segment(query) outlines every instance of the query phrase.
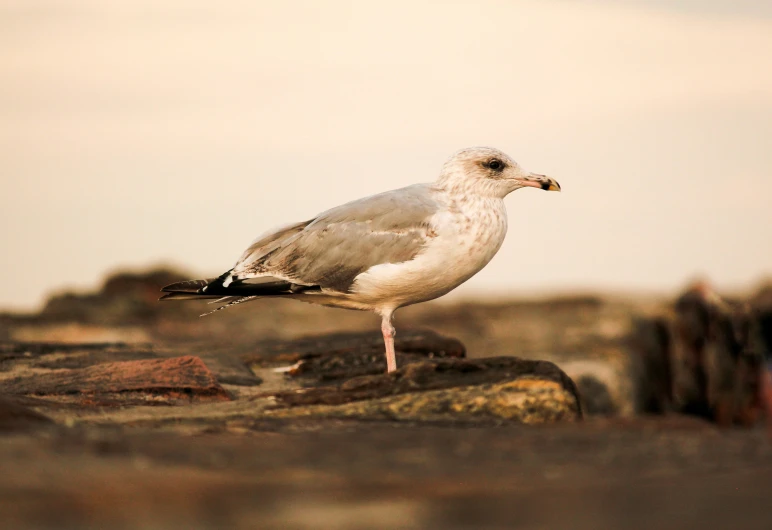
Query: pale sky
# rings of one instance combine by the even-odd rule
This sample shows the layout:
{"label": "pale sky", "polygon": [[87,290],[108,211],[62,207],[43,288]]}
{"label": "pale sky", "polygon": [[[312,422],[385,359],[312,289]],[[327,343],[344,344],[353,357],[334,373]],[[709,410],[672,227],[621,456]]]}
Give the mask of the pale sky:
{"label": "pale sky", "polygon": [[522,189],[507,198],[510,226],[506,243],[491,264],[457,291],[465,296],[579,289],[674,290],[698,275],[726,288],[749,287],[772,273],[772,13],[769,1],[584,1],[580,0],[324,2],[71,1],[0,1],[0,215],[3,222],[0,307],[32,308],[57,289],[97,287],[108,270],[172,262],[204,275],[227,270],[254,236],[277,224],[306,219],[343,201],[435,178],[444,160],[459,148],[484,144],[502,149],[529,170],[554,176],[564,188],[561,194]]}

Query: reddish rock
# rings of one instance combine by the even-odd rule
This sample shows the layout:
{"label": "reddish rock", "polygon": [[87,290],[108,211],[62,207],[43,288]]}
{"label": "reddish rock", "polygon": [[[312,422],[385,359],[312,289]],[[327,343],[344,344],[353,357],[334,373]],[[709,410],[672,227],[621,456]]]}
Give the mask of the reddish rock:
{"label": "reddish rock", "polygon": [[10,394],[41,395],[84,394],[99,396],[132,393],[147,394],[175,399],[184,398],[230,399],[229,395],[218,383],[215,374],[209,370],[200,358],[192,356],[184,356],[167,359],[151,359],[100,364],[81,369],[60,371],[9,380],[4,383],[4,390]]}

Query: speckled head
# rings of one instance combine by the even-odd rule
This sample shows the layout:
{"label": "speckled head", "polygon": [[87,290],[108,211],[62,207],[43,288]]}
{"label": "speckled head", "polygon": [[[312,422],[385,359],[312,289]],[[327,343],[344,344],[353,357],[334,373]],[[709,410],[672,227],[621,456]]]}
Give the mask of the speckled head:
{"label": "speckled head", "polygon": [[560,185],[553,179],[544,175],[527,172],[506,154],[496,149],[488,147],[474,147],[461,150],[453,155],[443,166],[438,182],[440,186],[453,192],[472,193],[484,196],[503,198],[514,190],[525,187],[533,187],[549,191],[561,191]]}

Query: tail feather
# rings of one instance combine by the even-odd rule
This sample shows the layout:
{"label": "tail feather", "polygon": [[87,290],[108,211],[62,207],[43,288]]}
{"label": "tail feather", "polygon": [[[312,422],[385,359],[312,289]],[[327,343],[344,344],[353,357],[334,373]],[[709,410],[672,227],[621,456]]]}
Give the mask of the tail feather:
{"label": "tail feather", "polygon": [[200,315],[200,317],[203,317],[227,308],[246,302],[259,298],[259,296],[247,296],[245,297],[232,297],[236,298],[212,310],[207,312]]}
{"label": "tail feather", "polygon": [[191,280],[179,282],[165,286],[160,290],[164,293],[160,299],[164,301],[173,300],[194,300],[203,299],[210,300],[210,303],[223,303],[223,305],[201,316],[205,316],[214,312],[258,298],[269,296],[287,296],[310,290],[320,290],[320,286],[310,286],[292,283],[283,279],[267,276],[240,280],[232,278],[229,271],[217,278],[202,280]]}
{"label": "tail feather", "polygon": [[161,289],[162,292],[177,293],[199,293],[202,288],[215,280],[212,279],[201,280],[190,280],[174,283],[166,286]]}
{"label": "tail feather", "polygon": [[170,292],[162,295],[159,299],[160,301],[181,300],[203,300],[201,299],[211,300],[212,298],[216,298],[216,295],[203,295],[195,293],[175,292]]}
{"label": "tail feather", "polygon": [[211,300],[207,303],[210,304],[225,303],[235,299],[240,297],[234,296],[224,296],[213,300]]}

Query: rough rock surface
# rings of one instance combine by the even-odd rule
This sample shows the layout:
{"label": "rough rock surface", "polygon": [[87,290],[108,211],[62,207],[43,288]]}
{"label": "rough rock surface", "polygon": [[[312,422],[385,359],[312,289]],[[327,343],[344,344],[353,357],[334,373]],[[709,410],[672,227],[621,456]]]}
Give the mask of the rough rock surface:
{"label": "rough rock surface", "polygon": [[[57,404],[48,412],[54,420],[105,424],[132,423],[148,426],[182,422],[193,428],[205,429],[214,418],[224,421],[247,417],[343,417],[373,420],[432,421],[511,421],[527,423],[541,423],[582,418],[579,398],[574,382],[552,363],[506,357],[483,359],[464,359],[465,350],[461,342],[426,331],[406,331],[396,345],[403,365],[396,373],[384,373],[382,338],[370,333],[308,337],[296,340],[262,342],[249,354],[207,353],[208,365],[198,356],[172,356],[175,351],[149,347],[131,348],[122,344],[7,344],[0,346],[6,369],[0,378],[6,394],[40,397],[39,408],[45,413],[47,404]],[[205,407],[180,408],[170,411],[147,409],[146,405],[232,401],[214,409]],[[118,362],[103,362],[111,355],[132,359]],[[80,407],[73,416],[72,406]]]}
{"label": "rough rock surface", "polygon": [[276,393],[277,404],[294,407],[272,414],[284,416],[315,415],[412,420],[458,420],[491,419],[519,421],[525,423],[540,423],[569,419],[580,419],[582,415],[576,385],[553,363],[517,359],[510,356],[484,359],[442,359],[407,364],[394,373],[355,377],[339,385]]}
{"label": "rough rock surface", "polygon": [[577,397],[555,382],[536,379],[521,378],[512,381],[407,393],[344,403],[340,405],[317,405],[269,410],[266,415],[285,418],[310,416],[419,421],[462,421],[471,422],[479,420],[513,421],[526,424],[548,423],[564,420],[573,420],[581,418],[581,413],[577,406]]}
{"label": "rough rock surface", "polygon": [[171,399],[230,399],[213,374],[198,357],[184,356],[167,359],[154,359],[104,363],[80,369],[68,369],[51,371],[23,377],[10,378],[3,381],[3,390],[10,394],[47,396],[58,395],[85,395],[92,399],[102,402],[108,401],[111,396],[114,400],[118,395],[134,395],[141,394]]}
{"label": "rough rock surface", "polygon": [[[377,331],[361,333],[339,333],[308,337],[287,341],[264,341],[255,346],[254,352],[243,355],[243,360],[248,364],[257,368],[267,366],[294,365],[291,374],[300,378],[307,384],[311,384],[369,374],[380,374],[386,371],[383,340],[382,335]],[[420,360],[451,357],[456,358],[465,357],[466,351],[464,345],[456,339],[443,336],[427,330],[417,330],[407,329],[400,332],[395,339],[395,344],[398,366],[403,366]]]}

